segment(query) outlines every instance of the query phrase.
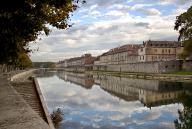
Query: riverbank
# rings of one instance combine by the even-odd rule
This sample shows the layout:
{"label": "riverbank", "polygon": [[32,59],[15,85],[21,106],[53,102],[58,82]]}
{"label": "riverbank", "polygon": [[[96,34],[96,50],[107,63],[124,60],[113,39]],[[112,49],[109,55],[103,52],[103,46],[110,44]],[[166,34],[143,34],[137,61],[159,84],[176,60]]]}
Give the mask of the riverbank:
{"label": "riverbank", "polygon": [[[0,128],[3,129],[48,129],[51,127],[45,122],[47,121],[43,120],[39,113],[33,108],[36,108],[31,105],[36,104],[34,105],[38,106],[42,105],[37,101],[38,95],[34,94],[35,91],[33,83],[30,80],[26,81],[27,75],[31,72],[27,73],[26,70],[24,74],[24,72],[19,72],[19,74],[11,73],[1,74],[0,77]],[[14,85],[11,81],[13,78],[17,80],[22,78],[24,80],[21,82],[14,82]],[[33,90],[34,92],[32,93],[31,93]],[[40,106],[41,110],[44,110],[41,108]]]}
{"label": "riverbank", "polygon": [[158,80],[173,81],[192,81],[192,75],[187,74],[183,74],[182,76],[182,74],[170,73],[156,74],[158,73],[138,73],[122,72],[106,71],[87,71],[84,73],[92,74],[109,75],[121,77],[135,78],[142,79]]}

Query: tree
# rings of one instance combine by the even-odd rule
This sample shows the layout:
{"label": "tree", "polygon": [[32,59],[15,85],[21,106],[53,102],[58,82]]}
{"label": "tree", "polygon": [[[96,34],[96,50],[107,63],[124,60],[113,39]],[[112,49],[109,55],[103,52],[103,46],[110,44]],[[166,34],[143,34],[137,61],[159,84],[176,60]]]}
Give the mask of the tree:
{"label": "tree", "polygon": [[55,27],[59,29],[63,29],[67,28],[71,26],[68,22],[69,17],[71,12],[72,12],[77,9],[78,5],[84,3],[85,3],[85,1],[73,0],[20,0],[16,1],[13,5],[11,0],[5,0],[7,1],[2,1],[0,4],[0,63],[11,64],[15,64],[19,59],[20,54],[24,54],[26,55],[31,51],[28,46],[29,42],[34,41],[37,39],[40,34],[44,34],[48,35],[50,31],[49,26],[51,26]]}
{"label": "tree", "polygon": [[185,58],[191,55],[192,53],[192,5],[187,11],[176,17],[175,27],[176,28],[174,29],[179,31],[179,35],[178,40],[182,42],[184,47],[184,50],[182,54],[180,55],[184,58]]}
{"label": "tree", "polygon": [[13,65],[24,68],[32,67],[32,62],[29,57],[26,53],[19,53],[18,58],[14,63],[16,63]]}
{"label": "tree", "polygon": [[63,120],[64,114],[60,108],[56,109],[58,110],[53,110],[53,111],[50,115],[51,118],[55,127],[55,128],[59,128],[61,121]]}

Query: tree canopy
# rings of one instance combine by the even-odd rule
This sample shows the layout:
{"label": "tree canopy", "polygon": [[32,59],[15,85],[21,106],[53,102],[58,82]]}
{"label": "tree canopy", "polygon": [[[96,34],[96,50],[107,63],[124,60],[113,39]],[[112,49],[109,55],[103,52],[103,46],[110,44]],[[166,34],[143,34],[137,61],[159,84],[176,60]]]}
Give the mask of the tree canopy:
{"label": "tree canopy", "polygon": [[184,58],[185,58],[191,55],[192,53],[192,5],[187,11],[176,17],[175,28],[175,30],[178,30],[180,35],[179,34],[178,40],[182,42],[184,47],[184,50],[181,56]]}
{"label": "tree canopy", "polygon": [[[68,22],[69,17],[71,12],[72,12],[77,9],[77,8],[80,3],[84,3],[86,1],[72,0],[19,0],[15,2],[17,3],[11,4],[13,2],[9,0],[5,0],[7,1],[2,1],[0,5],[0,63],[11,64],[15,64],[16,66],[19,61],[19,59],[28,58],[27,55],[30,51],[29,46],[28,47],[29,42],[34,41],[37,39],[40,34],[44,34],[48,35],[50,31],[49,27],[47,26],[52,26],[57,28],[60,29],[64,29],[71,26]],[[21,58],[19,57],[22,55],[26,55]]]}

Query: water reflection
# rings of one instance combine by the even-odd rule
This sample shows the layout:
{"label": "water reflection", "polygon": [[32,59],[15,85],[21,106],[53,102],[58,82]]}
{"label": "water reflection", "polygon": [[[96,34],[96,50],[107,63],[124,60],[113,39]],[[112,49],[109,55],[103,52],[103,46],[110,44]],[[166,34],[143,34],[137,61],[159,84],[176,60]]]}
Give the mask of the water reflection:
{"label": "water reflection", "polygon": [[[50,112],[52,112],[55,108],[62,107],[65,117],[61,124],[60,129],[72,129],[81,128],[92,129],[101,128],[105,129],[112,128],[118,128],[122,129],[137,128],[141,129],[156,128],[162,129],[165,128],[172,129],[176,127],[181,127],[185,122],[180,120],[182,114],[184,116],[182,112],[189,108],[185,106],[184,101],[189,96],[185,96],[192,93],[190,89],[190,83],[174,82],[169,82],[153,80],[132,79],[128,78],[123,78],[111,76],[97,75],[88,75],[84,74],[72,73],[58,72],[57,75],[48,78],[46,77],[38,79],[43,93],[48,105]],[[178,110],[180,111],[178,115]]]}
{"label": "water reflection", "polygon": [[[179,118],[174,121],[175,123],[175,125],[176,129],[192,129],[192,92],[188,92],[190,91],[188,90],[186,94],[184,94],[179,98],[182,103],[184,107],[183,110],[178,110]],[[191,91],[191,89],[189,90]]]}
{"label": "water reflection", "polygon": [[68,81],[75,84],[80,85],[83,87],[87,89],[91,89],[94,83],[94,80],[92,75],[85,74],[71,73],[60,72],[57,74],[60,79],[62,79],[67,82]]}

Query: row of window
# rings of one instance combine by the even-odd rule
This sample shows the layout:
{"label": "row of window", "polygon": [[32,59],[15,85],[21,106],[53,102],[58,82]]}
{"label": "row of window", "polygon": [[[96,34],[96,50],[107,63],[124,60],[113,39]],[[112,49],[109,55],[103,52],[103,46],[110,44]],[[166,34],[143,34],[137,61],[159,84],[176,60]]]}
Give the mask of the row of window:
{"label": "row of window", "polygon": [[[162,49],[162,54],[167,53],[169,53],[170,55],[171,51],[170,49]],[[156,54],[158,50],[156,49],[154,49],[154,51]]]}
{"label": "row of window", "polygon": [[122,55],[120,56],[113,56],[110,58],[111,57],[107,57],[101,58],[101,61],[121,61],[130,60],[134,60],[137,58],[132,56],[126,55]]}

